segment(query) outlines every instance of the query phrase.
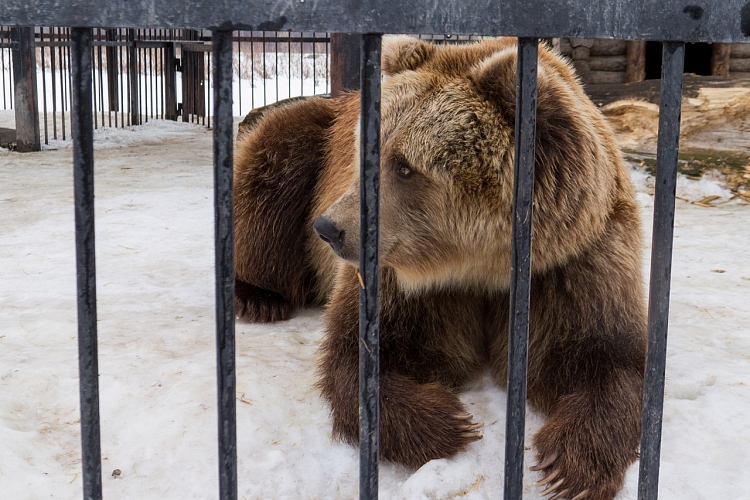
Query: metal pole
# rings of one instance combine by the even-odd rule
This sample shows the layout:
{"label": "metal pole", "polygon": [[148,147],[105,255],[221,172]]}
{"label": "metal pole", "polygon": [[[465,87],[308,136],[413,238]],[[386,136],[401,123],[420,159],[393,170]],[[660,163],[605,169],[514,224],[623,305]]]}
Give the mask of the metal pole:
{"label": "metal pole", "polygon": [[72,79],[72,125],[74,180],[78,313],[79,375],[80,388],[83,494],[85,500],[102,499],[99,401],[97,332],[94,209],[94,177],[92,87],[92,30],[88,28],[74,28],[71,35],[72,43],[71,63]]}
{"label": "metal pole", "polygon": [[657,164],[655,192],[648,321],[649,333],[642,420],[642,433],[638,495],[639,500],[655,500],[658,495],[658,483],[665,377],[666,352],[671,278],[675,197],[681,110],[682,84],[685,46],[683,42],[663,42],[661,94],[657,151]]}
{"label": "metal pole", "polygon": [[362,37],[361,50],[361,130],[360,153],[361,157],[360,172],[360,271],[364,284],[360,291],[360,308],[359,312],[360,338],[359,358],[360,364],[360,499],[378,500],[379,416],[379,260],[378,252],[379,230],[379,193],[380,135],[381,35],[367,34]]}
{"label": "metal pole", "polygon": [[532,208],[534,180],[538,38],[520,38],[518,42],[517,85],[517,97],[515,125],[514,205],[513,210],[511,269],[508,381],[504,494],[505,500],[522,499],[525,411],[527,384],[527,373],[531,263]]}
{"label": "metal pole", "polygon": [[237,499],[236,405],[234,285],[233,202],[232,181],[233,177],[233,143],[232,88],[232,30],[215,30],[212,34],[214,62],[214,105],[213,109],[215,120],[214,133],[215,246],[217,368],[219,419],[218,425],[219,471],[220,499],[225,500]]}

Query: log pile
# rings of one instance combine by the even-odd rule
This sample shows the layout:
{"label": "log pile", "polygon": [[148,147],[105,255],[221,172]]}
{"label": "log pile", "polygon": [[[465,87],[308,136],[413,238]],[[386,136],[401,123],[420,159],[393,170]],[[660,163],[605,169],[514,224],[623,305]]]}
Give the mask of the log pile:
{"label": "log pile", "polygon": [[[745,201],[750,203],[750,79],[741,79],[684,75],[680,141],[680,171],[698,177],[709,171],[719,172],[723,182],[735,195]],[[620,147],[630,156],[653,158],[656,151],[659,113],[659,80],[648,80],[643,82],[618,85],[590,85],[585,88],[593,102],[599,106],[614,130]],[[713,202],[701,200],[713,206]]]}

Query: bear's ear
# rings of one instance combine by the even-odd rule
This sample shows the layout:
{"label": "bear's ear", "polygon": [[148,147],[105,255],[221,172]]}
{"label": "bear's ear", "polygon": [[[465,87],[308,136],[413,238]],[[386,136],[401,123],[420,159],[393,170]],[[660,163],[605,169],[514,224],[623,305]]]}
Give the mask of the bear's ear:
{"label": "bear's ear", "polygon": [[403,36],[392,36],[383,38],[382,61],[382,69],[385,74],[392,75],[408,70],[415,70],[431,59],[436,50],[436,46],[423,41],[419,39],[401,35]]}
{"label": "bear's ear", "polygon": [[[498,104],[504,113],[508,112],[510,115],[514,115],[516,102],[516,88],[517,48],[513,46],[494,54],[477,65],[471,73],[470,78],[480,92],[489,100]],[[547,83],[546,72],[540,61],[537,69],[538,95]]]}

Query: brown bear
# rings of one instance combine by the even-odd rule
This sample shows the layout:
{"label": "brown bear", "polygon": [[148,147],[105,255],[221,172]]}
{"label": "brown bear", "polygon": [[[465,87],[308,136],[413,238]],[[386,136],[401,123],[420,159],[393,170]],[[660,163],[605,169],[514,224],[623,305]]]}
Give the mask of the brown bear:
{"label": "brown bear", "polygon": [[[489,40],[464,46],[435,46],[412,38],[398,37],[384,41],[382,86],[380,247],[381,265],[380,450],[383,458],[415,467],[463,450],[482,434],[458,398],[457,391],[489,366],[499,385],[506,385],[517,49],[514,39]],[[552,498],[612,499],[621,487],[626,469],[637,458],[646,345],[646,319],[641,272],[641,232],[638,209],[628,173],[606,122],[584,93],[569,64],[542,45],[539,56],[528,387],[528,402],[548,418],[533,440],[543,477],[539,483]],[[235,231],[238,314],[260,321],[283,319],[295,308],[327,303],[325,337],[321,347],[319,388],[331,407],[334,435],[353,444],[358,441],[358,310],[359,192],[357,143],[359,102],[357,93],[336,99],[309,99],[268,111],[238,143],[235,167]]]}

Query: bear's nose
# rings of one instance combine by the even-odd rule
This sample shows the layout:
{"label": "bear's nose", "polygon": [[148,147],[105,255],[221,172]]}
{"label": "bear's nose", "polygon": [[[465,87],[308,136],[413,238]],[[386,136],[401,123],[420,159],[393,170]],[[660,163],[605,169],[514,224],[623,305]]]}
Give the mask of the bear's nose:
{"label": "bear's nose", "polygon": [[345,232],[337,228],[331,220],[323,216],[319,216],[314,223],[313,228],[316,233],[321,239],[329,244],[336,253],[340,252],[344,243]]}

